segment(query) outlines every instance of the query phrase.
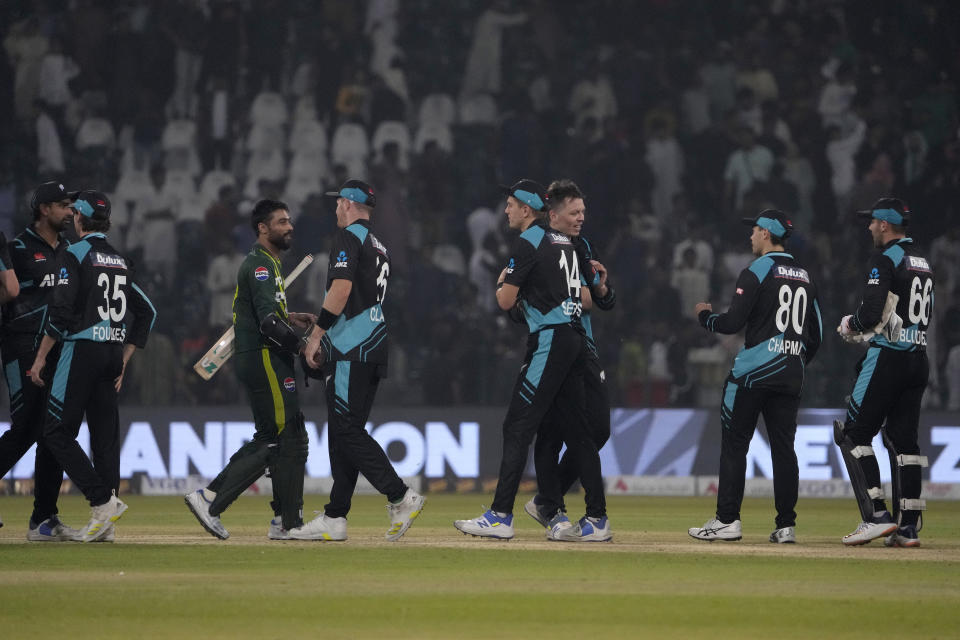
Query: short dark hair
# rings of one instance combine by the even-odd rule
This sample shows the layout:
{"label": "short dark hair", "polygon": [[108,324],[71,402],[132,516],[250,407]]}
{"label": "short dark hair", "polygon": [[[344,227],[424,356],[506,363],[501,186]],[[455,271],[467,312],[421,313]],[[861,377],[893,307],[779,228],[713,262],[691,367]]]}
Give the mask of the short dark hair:
{"label": "short dark hair", "polygon": [[96,219],[81,215],[79,217],[81,229],[85,232],[107,232],[110,228],[111,224],[109,219]]}
{"label": "short dark hair", "polygon": [[256,203],[251,213],[251,224],[254,232],[259,234],[258,225],[261,223],[268,223],[273,212],[279,210],[289,211],[287,205],[283,202],[277,200],[263,199]]}
{"label": "short dark hair", "polygon": [[583,200],[584,196],[578,185],[569,179],[559,179],[550,183],[547,189],[548,206],[551,208],[560,204],[568,198],[579,198]]}
{"label": "short dark hair", "polygon": [[901,224],[899,225],[888,222],[889,227],[894,234],[901,235],[907,235],[907,229],[906,225]]}

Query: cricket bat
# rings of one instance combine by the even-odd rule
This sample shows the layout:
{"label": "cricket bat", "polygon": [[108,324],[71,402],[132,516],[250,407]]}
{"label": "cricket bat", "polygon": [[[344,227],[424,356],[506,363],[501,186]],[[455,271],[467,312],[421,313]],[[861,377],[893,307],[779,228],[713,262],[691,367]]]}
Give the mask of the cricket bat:
{"label": "cricket bat", "polygon": [[[228,359],[233,355],[235,331],[232,325],[203,356],[192,368],[205,380],[211,379]],[[284,278],[284,289],[288,288],[305,269],[313,262],[312,254],[307,254],[295,268]]]}

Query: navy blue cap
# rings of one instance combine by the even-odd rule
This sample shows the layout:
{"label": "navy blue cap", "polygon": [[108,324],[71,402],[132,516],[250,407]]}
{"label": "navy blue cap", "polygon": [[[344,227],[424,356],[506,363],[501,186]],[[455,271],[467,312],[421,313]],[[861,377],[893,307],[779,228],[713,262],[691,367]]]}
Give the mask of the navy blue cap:
{"label": "navy blue cap", "polygon": [[54,181],[41,184],[37,186],[31,198],[30,206],[32,210],[37,210],[41,204],[45,204],[59,201],[69,199],[70,195],[62,183]]}
{"label": "navy blue cap", "polygon": [[348,179],[341,187],[338,191],[325,192],[324,196],[335,198],[343,198],[368,206],[372,208],[376,206],[376,198],[372,189],[368,184],[360,180],[354,179]]}
{"label": "navy blue cap", "polygon": [[911,212],[908,206],[904,202],[897,198],[891,197],[885,197],[878,199],[869,210],[858,211],[857,216],[863,218],[873,218],[897,225],[904,226],[909,224],[911,217]]}

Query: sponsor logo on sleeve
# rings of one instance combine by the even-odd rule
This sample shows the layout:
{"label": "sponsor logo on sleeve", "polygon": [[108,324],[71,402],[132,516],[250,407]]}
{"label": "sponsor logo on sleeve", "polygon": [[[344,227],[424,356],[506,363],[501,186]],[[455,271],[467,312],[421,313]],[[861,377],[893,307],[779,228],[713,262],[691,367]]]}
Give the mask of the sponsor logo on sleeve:
{"label": "sponsor logo on sleeve", "polygon": [[870,273],[869,277],[867,281],[867,285],[879,285],[879,271],[877,268],[873,268]]}
{"label": "sponsor logo on sleeve", "polygon": [[742,295],[744,292],[743,288],[737,287],[736,290],[736,295]]}
{"label": "sponsor logo on sleeve", "polygon": [[296,390],[296,386],[295,379],[291,377],[288,377],[283,380],[283,385],[287,392],[293,392]]}
{"label": "sponsor logo on sleeve", "polygon": [[514,272],[515,266],[515,260],[511,257],[508,262],[508,264],[506,268],[506,273],[510,274]]}
{"label": "sponsor logo on sleeve", "polygon": [[269,272],[267,268],[261,266],[254,269],[254,276],[256,280],[261,281],[266,281],[269,277]]}
{"label": "sponsor logo on sleeve", "polygon": [[348,267],[348,257],[345,251],[340,251],[336,258],[336,261],[333,268],[344,268]]}

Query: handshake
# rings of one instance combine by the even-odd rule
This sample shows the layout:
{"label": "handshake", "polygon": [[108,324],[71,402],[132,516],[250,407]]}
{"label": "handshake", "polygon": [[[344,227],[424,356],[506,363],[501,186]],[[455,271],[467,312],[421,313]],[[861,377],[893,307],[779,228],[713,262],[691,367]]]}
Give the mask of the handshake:
{"label": "handshake", "polygon": [[895,312],[900,296],[888,291],[887,299],[879,323],[869,331],[859,332],[854,330],[850,325],[851,315],[844,316],[836,330],[839,335],[847,342],[856,344],[868,342],[876,335],[883,335],[888,341],[896,343],[899,339],[899,334],[903,324],[902,318]]}

